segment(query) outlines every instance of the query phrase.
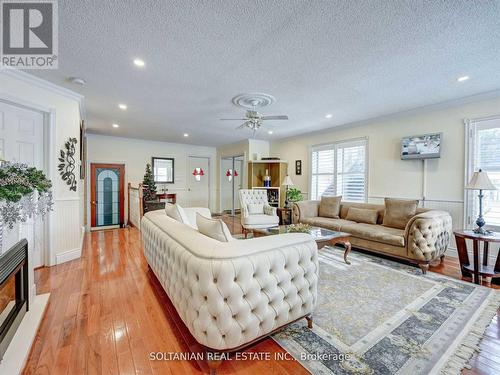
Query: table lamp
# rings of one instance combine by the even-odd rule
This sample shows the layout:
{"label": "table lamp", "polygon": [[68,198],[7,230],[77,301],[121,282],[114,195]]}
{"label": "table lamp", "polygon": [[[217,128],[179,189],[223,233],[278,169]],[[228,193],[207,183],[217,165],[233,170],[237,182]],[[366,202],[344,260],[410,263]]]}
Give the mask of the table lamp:
{"label": "table lamp", "polygon": [[289,204],[288,199],[288,187],[290,186],[294,186],[294,184],[289,175],[286,175],[286,176],[283,181],[282,185],[285,186],[286,186],[285,203],[285,208],[288,208]]}
{"label": "table lamp", "polygon": [[465,189],[470,190],[479,190],[479,215],[476,221],[477,228],[474,229],[474,233],[484,235],[491,233],[489,231],[483,228],[486,223],[483,217],[483,212],[482,201],[484,196],[482,192],[484,190],[496,190],[496,188],[491,181],[488,176],[486,172],[480,169],[476,173],[475,171],[469,183],[465,187]]}

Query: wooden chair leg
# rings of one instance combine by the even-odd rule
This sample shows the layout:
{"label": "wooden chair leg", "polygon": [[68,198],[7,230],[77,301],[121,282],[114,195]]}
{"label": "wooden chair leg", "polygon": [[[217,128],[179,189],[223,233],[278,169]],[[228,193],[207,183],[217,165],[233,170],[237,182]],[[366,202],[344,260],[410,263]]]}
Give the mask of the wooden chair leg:
{"label": "wooden chair leg", "polygon": [[307,321],[308,328],[311,329],[313,328],[313,317],[311,316],[307,316],[305,317]]}
{"label": "wooden chair leg", "polygon": [[427,274],[426,273],[429,269],[429,264],[427,263],[422,263],[418,265],[420,269],[421,269],[423,274]]}
{"label": "wooden chair leg", "polygon": [[222,364],[222,360],[207,359],[207,364],[210,370],[210,375],[215,375],[218,367]]}
{"label": "wooden chair leg", "polygon": [[440,263],[443,263],[445,258],[445,255],[444,254],[440,256]]}

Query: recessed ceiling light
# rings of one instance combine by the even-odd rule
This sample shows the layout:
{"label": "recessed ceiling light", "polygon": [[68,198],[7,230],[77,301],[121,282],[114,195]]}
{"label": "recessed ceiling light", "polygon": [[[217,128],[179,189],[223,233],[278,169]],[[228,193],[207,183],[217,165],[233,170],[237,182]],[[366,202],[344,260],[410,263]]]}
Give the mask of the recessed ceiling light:
{"label": "recessed ceiling light", "polygon": [[133,61],[135,65],[139,67],[143,67],[145,66],[145,62],[141,59],[138,58],[134,59],[134,61]]}
{"label": "recessed ceiling light", "polygon": [[115,128],[119,128],[119,125],[115,123],[111,125],[113,126],[111,127]]}
{"label": "recessed ceiling light", "polygon": [[183,136],[185,137],[189,137],[189,134],[188,133],[184,133]]}
{"label": "recessed ceiling light", "polygon": [[328,114],[324,116],[326,117],[325,118],[329,119],[333,117],[333,115],[332,114]]}
{"label": "recessed ceiling light", "polygon": [[458,82],[463,82],[469,79],[471,77],[467,76],[462,76],[458,78],[457,79]]}
{"label": "recessed ceiling light", "polygon": [[122,110],[126,110],[128,108],[126,104],[124,104],[120,103],[119,105],[118,103],[118,107]]}
{"label": "recessed ceiling light", "polygon": [[269,129],[268,134],[272,135],[270,134],[273,134],[273,132],[274,131],[270,130]]}

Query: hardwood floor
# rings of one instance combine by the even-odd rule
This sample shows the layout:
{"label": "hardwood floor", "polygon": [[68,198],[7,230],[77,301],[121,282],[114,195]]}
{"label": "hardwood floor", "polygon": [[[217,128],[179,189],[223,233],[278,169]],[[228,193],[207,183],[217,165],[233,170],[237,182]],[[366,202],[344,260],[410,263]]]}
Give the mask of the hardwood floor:
{"label": "hardwood floor", "polygon": [[[86,235],[83,254],[80,259],[49,268],[37,269],[35,275],[38,293],[51,293],[48,307],[24,370],[25,374],[75,375],[82,374],[193,374],[209,373],[205,361],[153,361],[149,359],[150,353],[187,352],[201,352],[202,348],[196,342],[182,322],[157,280],[148,269],[142,250],[139,230],[133,228],[94,232]],[[500,374],[500,338],[499,311],[486,331],[486,336],[480,345],[482,350],[472,361],[472,370],[463,370],[463,374]],[[218,374],[305,374],[309,373],[297,362],[281,360],[261,361],[247,360],[243,361],[225,361],[218,370]],[[457,259],[447,258],[444,263],[430,270],[460,279]],[[246,352],[284,353],[283,349],[271,339],[266,339]],[[241,232],[238,218],[224,217],[233,233]]]}

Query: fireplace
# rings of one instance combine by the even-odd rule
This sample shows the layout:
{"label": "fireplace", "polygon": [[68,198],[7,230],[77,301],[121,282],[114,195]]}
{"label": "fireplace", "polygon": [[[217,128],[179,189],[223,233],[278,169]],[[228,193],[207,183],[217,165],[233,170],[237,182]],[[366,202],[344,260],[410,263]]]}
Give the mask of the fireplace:
{"label": "fireplace", "polygon": [[28,308],[28,244],[26,240],[22,240],[0,256],[0,362],[6,350],[23,318]]}

